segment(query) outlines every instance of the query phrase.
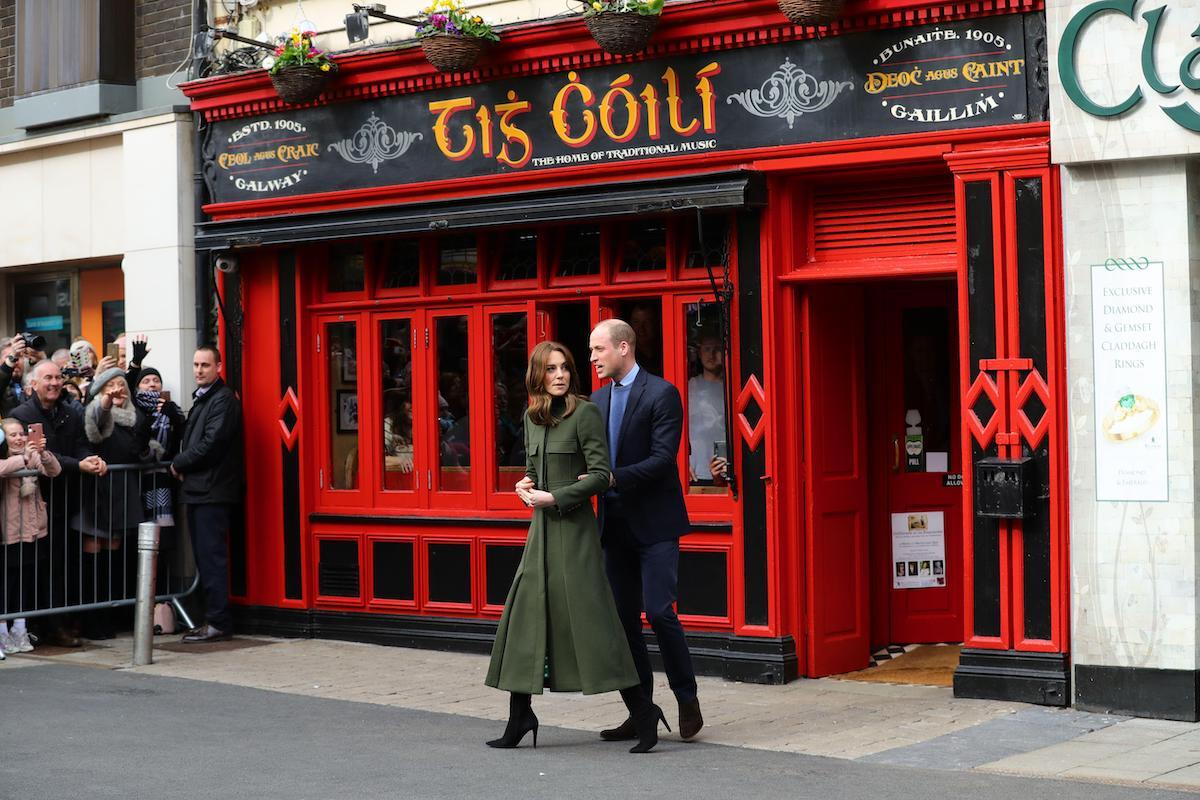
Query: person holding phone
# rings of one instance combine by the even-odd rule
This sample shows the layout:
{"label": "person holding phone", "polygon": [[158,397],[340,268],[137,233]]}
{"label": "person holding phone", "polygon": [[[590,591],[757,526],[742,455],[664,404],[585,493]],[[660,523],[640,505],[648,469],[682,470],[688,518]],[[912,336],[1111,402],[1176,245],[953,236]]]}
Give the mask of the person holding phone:
{"label": "person holding phone", "polygon": [[8,339],[0,340],[0,412],[0,416],[7,416],[27,398],[22,381],[32,351],[23,337],[19,334]]}

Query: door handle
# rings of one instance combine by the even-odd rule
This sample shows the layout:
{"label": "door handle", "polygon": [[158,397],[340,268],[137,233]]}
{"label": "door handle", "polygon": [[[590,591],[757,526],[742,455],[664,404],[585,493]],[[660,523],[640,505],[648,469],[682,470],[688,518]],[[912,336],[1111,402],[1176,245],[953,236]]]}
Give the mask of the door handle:
{"label": "door handle", "polygon": [[900,440],[900,435],[894,435],[892,440],[893,450],[893,462],[892,471],[898,473],[900,470],[901,463]]}

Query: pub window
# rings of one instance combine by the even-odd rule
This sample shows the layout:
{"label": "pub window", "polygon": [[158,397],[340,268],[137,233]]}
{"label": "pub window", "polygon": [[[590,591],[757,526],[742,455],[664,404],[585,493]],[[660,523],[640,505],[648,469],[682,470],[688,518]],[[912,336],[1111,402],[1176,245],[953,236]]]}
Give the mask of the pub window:
{"label": "pub window", "polygon": [[496,241],[499,251],[496,277],[498,281],[536,280],[538,267],[538,235],[536,231],[526,230],[513,230],[505,233]]}
{"label": "pub window", "polygon": [[590,304],[586,302],[557,303],[550,308],[555,340],[565,345],[571,353],[576,364],[581,392],[589,396],[594,389],[594,371],[589,362],[589,339],[592,326]]}
{"label": "pub window", "polygon": [[327,291],[334,293],[363,291],[365,284],[365,250],[362,244],[336,244],[329,247],[327,270]]}
{"label": "pub window", "polygon": [[[685,249],[684,268],[691,270],[703,270],[707,267],[721,267],[730,243],[731,219],[729,213],[713,212],[701,213],[699,227],[695,213],[682,216],[681,230]],[[701,232],[703,236],[703,247],[701,247]]]}
{"label": "pub window", "polygon": [[470,437],[470,358],[469,320],[466,315],[440,316],[435,321],[436,343],[436,363],[438,379],[437,414],[439,450],[438,488],[444,491],[468,492],[471,488],[472,444]]}
{"label": "pub window", "polygon": [[493,372],[493,412],[495,416],[495,486],[500,493],[511,492],[515,484],[525,473],[524,414],[528,404],[528,394],[525,381],[528,352],[528,320],[526,312],[493,314],[491,335]]}
{"label": "pub window", "polygon": [[560,231],[561,236],[558,256],[553,273],[555,277],[565,278],[595,276],[600,274],[602,232],[598,226],[568,226]]}
{"label": "pub window", "polygon": [[356,327],[355,322],[336,322],[326,326],[326,344],[330,411],[332,418],[328,427],[330,442],[329,487],[335,489],[357,489],[359,477],[357,364]]}
{"label": "pub window", "polygon": [[387,290],[413,288],[419,286],[421,259],[421,243],[419,239],[395,239],[382,244],[380,268],[382,273],[381,288]]}
{"label": "pub window", "polygon": [[476,237],[473,235],[446,236],[438,240],[438,254],[437,285],[442,286],[453,286],[475,284],[478,277],[478,254]]}
{"label": "pub window", "polygon": [[620,244],[621,252],[620,273],[637,273],[659,271],[665,271],[667,264],[667,225],[665,220],[632,221],[625,226]]}
{"label": "pub window", "polygon": [[619,302],[616,315],[630,324],[635,333],[635,353],[638,366],[657,376],[662,376],[664,363],[663,349],[662,302],[659,298],[633,298]]}
{"label": "pub window", "polygon": [[723,345],[719,307],[716,303],[697,302],[685,305],[682,322],[684,329],[682,338],[686,345],[688,377],[686,391],[688,468],[689,492],[695,494],[725,493],[725,475],[729,457],[727,441],[725,349]]}
{"label": "pub window", "polygon": [[382,321],[379,326],[380,351],[382,355],[381,372],[382,397],[383,487],[385,491],[415,491],[415,473],[414,448],[412,322],[408,318]]}

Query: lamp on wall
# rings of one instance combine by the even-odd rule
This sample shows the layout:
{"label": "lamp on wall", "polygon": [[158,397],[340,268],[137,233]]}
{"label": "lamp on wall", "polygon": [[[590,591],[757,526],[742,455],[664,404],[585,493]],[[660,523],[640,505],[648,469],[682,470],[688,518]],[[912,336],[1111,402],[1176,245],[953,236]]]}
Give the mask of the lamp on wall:
{"label": "lamp on wall", "polygon": [[381,20],[409,25],[418,27],[422,24],[419,20],[391,15],[386,13],[386,6],[380,3],[364,4],[355,3],[352,7],[354,11],[345,17],[345,25],[348,39],[351,44],[366,40],[369,35],[370,18],[374,17]]}

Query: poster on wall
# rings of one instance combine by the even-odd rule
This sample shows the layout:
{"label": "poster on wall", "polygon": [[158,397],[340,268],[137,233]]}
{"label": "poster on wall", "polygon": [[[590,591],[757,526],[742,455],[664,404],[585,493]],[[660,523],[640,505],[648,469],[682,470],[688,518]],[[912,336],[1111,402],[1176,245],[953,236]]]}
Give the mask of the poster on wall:
{"label": "poster on wall", "polygon": [[944,511],[916,511],[912,512],[895,513],[891,515],[893,578],[893,588],[901,589],[945,587],[946,583],[945,572],[945,550]]}
{"label": "poster on wall", "polygon": [[1114,257],[1092,267],[1092,308],[1097,500],[1163,502],[1168,500],[1168,450],[1166,416],[1167,395],[1163,263],[1144,257]]}

